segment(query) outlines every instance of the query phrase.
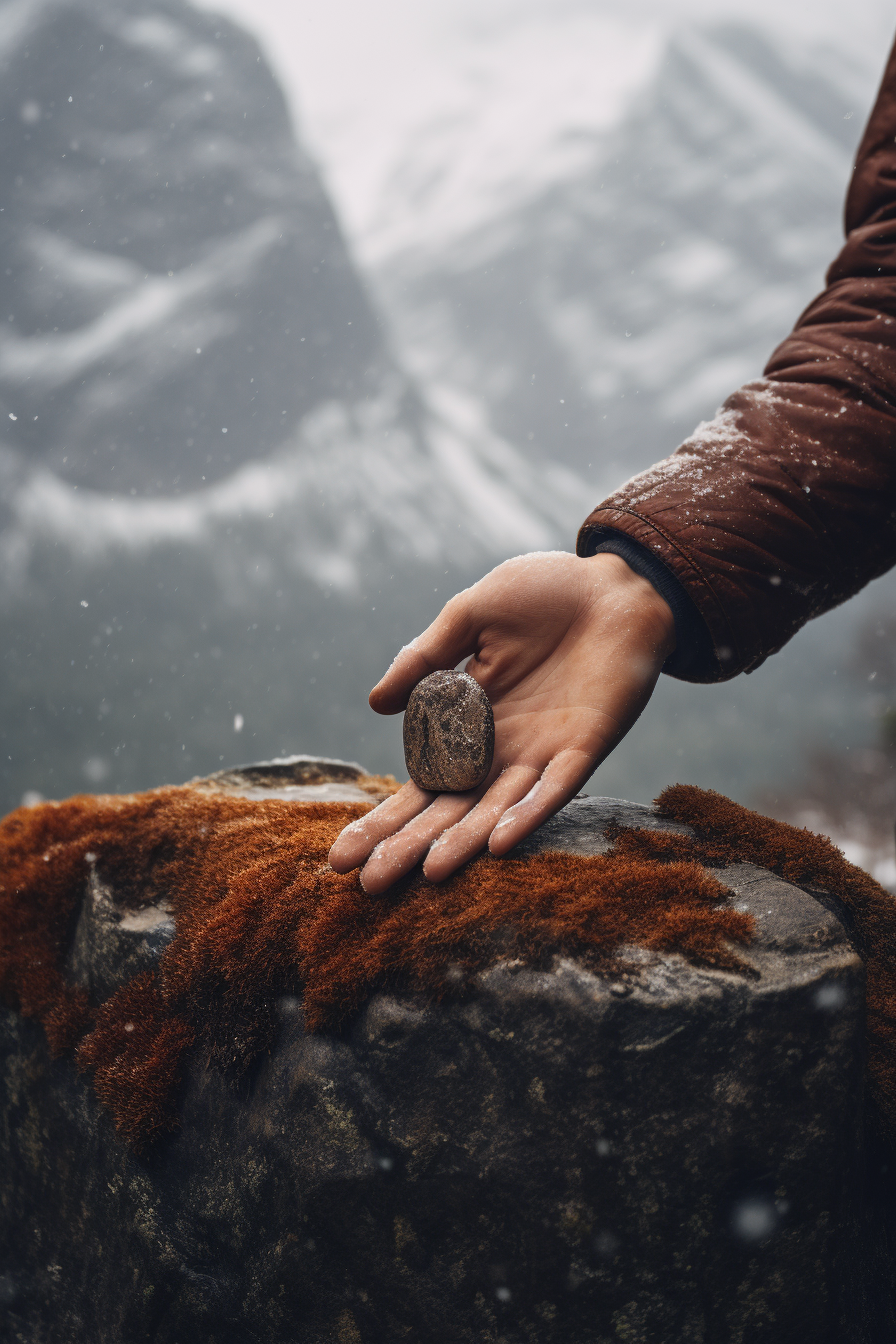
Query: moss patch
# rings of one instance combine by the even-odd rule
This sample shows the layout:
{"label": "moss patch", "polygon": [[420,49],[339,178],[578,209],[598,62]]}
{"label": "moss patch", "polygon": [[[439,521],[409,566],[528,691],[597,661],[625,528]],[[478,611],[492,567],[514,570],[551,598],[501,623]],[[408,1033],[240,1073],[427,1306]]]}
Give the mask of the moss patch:
{"label": "moss patch", "polygon": [[[480,857],[442,885],[430,885],[418,873],[379,898],[364,894],[356,874],[336,875],[325,862],[329,847],[343,826],[369,810],[363,805],[248,800],[187,786],[122,797],[79,796],[62,803],[17,810],[0,823],[0,992],[6,1005],[42,1022],[54,1054],[73,1050],[123,1139],[138,1150],[176,1124],[177,1086],[189,1048],[225,1070],[240,1072],[271,1044],[276,1027],[275,1000],[284,993],[302,995],[308,1031],[337,1030],[380,987],[440,1000],[463,992],[470,976],[508,957],[546,967],[559,955],[573,956],[591,969],[609,971],[623,943],[679,953],[701,964],[737,971],[742,965],[732,945],[748,943],[752,920],[726,903],[728,893],[705,864],[754,861],[795,882],[832,890],[852,908],[868,965],[873,1078],[883,1099],[892,1099],[893,960],[893,898],[822,839],[758,816],[714,794],[679,785],[660,796],[661,810],[699,831],[697,840],[651,831],[620,831],[611,854],[590,857],[551,853],[524,859]],[[63,968],[90,863],[122,904],[135,908],[163,898],[173,906],[176,932],[155,973],[139,975],[100,1004],[64,980]]]}

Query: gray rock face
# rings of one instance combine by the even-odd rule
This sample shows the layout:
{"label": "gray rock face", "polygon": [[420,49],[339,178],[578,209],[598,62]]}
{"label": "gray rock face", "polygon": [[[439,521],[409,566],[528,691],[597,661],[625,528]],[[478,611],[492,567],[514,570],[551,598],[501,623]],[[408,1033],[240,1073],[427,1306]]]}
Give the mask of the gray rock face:
{"label": "gray rock face", "polygon": [[103,999],[135,975],[154,968],[163,950],[174,936],[175,928],[168,903],[148,904],[135,909],[123,906],[115,899],[115,893],[100,881],[95,871],[91,870],[82,906],[80,911],[66,968],[71,979],[87,988],[99,999]]}
{"label": "gray rock face", "polygon": [[0,223],[2,330],[0,337],[0,407],[5,441],[69,481],[103,491],[172,494],[207,483],[280,446],[297,420],[331,398],[360,396],[372,369],[386,367],[381,338],[314,166],[294,139],[283,97],[256,44],[228,20],[173,0],[38,0],[3,29],[0,156],[6,193]]}
{"label": "gray rock face", "polygon": [[487,776],[492,764],[495,732],[491,706],[485,693],[472,676],[452,671],[437,671],[424,678],[412,690],[404,716],[403,731],[405,762],[410,778],[423,790],[457,792],[475,789]]}
{"label": "gray rock face", "polygon": [[[184,1082],[181,1132],[139,1160],[115,1142],[106,1117],[69,1062],[50,1062],[40,1031],[8,1013],[3,1020],[3,1341],[174,1344],[192,1336],[207,1342],[496,1344],[732,1344],[893,1339],[863,1182],[880,1183],[861,1138],[863,971],[836,909],[760,869],[740,863],[721,874],[738,904],[757,918],[751,977],[697,968],[679,958],[626,948],[623,971],[608,981],[565,959],[548,973],[504,963],[482,975],[468,1000],[438,1007],[379,993],[341,1036],[307,1036],[299,999],[281,1000],[278,1045],[236,1089],[196,1058]],[[610,821],[667,828],[650,810],[610,799],[578,799],[526,843],[526,851],[602,852]],[[89,886],[81,919],[94,919],[92,941],[78,932],[71,971],[89,984],[108,978],[133,955],[148,956],[147,934],[120,921],[111,933],[92,914],[107,898]],[[242,789],[257,797],[270,766],[244,770]],[[291,786],[280,763],[278,786],[300,789],[308,758]]]}

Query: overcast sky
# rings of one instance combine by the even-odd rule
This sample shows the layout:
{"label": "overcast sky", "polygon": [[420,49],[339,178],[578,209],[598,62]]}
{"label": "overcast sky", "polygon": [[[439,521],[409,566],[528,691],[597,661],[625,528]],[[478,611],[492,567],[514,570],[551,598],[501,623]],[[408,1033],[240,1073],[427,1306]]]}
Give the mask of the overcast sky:
{"label": "overcast sky", "polygon": [[419,63],[430,69],[459,60],[479,30],[492,25],[501,30],[529,19],[561,21],[572,14],[600,14],[626,22],[660,23],[669,27],[691,20],[743,18],[810,42],[825,39],[863,50],[882,64],[896,25],[896,14],[890,0],[751,0],[628,0],[613,4],[598,0],[325,0],[216,0],[207,7],[231,15],[260,37],[292,93],[312,116],[322,102],[352,101],[361,71],[364,88],[377,67],[383,80],[398,80],[412,90]]}
{"label": "overcast sky", "polygon": [[460,188],[471,205],[498,163],[522,171],[525,158],[547,154],[554,130],[572,125],[594,128],[610,120],[652,67],[666,33],[688,22],[739,19],[762,23],[792,56],[807,45],[824,43],[865,69],[856,82],[857,119],[863,116],[890,44],[896,17],[888,0],[681,0],[476,0],[216,0],[206,6],[234,18],[259,38],[284,86],[305,144],[316,155],[358,255],[373,263],[391,244],[383,220],[396,218],[396,192],[438,160],[464,162],[467,179]]}

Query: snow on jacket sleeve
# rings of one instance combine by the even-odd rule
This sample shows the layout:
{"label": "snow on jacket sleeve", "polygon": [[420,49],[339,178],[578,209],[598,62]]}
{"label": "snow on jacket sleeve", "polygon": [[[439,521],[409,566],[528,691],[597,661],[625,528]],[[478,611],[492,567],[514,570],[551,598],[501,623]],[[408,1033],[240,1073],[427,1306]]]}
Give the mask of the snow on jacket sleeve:
{"label": "snow on jacket sleeve", "polygon": [[667,669],[684,680],[713,682],[753,669],[790,639],[805,622],[839,604],[896,563],[896,45],[858,152],[846,206],[846,244],[827,274],[827,287],[800,317],[793,332],[772,355],[762,378],[741,388],[670,457],[630,480],[592,512],[580,530],[577,551],[588,556],[618,533],[646,549],[676,577],[709,630],[705,656]]}

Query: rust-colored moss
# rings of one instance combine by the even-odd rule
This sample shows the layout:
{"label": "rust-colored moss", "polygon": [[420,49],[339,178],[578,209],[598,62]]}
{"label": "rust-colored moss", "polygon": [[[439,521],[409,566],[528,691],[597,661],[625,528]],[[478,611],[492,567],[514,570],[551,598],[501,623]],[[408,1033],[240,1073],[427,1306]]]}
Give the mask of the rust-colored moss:
{"label": "rust-colored moss", "polygon": [[[622,832],[612,853],[591,858],[552,853],[526,859],[481,857],[443,884],[431,886],[417,874],[380,898],[364,894],[356,874],[336,875],[325,862],[329,846],[345,824],[368,810],[362,805],[254,800],[187,786],[125,797],[82,797],[17,811],[0,823],[0,991],[6,1003],[43,1023],[55,1053],[73,1048],[124,1139],[137,1148],[176,1124],[175,1098],[185,1050],[196,1048],[204,1059],[228,1071],[242,1071],[273,1040],[276,998],[285,993],[302,995],[308,1030],[336,1029],[380,986],[437,999],[462,992],[467,977],[507,957],[545,966],[559,954],[573,955],[594,969],[611,969],[619,946],[635,943],[734,971],[741,965],[732,945],[750,939],[751,920],[725,903],[726,890],[703,865],[738,858],[764,864],[792,880],[858,893],[882,916],[881,888],[849,866],[827,842],[756,816],[715,795],[678,787],[660,798],[663,809],[701,830],[698,841],[651,832]],[[65,983],[64,964],[90,863],[123,905],[135,907],[164,897],[173,906],[176,933],[155,974],[138,976],[101,1004],[89,1004],[83,991]]]}
{"label": "rust-colored moss", "polygon": [[94,1087],[100,1100],[113,1113],[118,1135],[138,1151],[160,1134],[178,1127],[175,1100],[183,1054],[195,1039],[194,1027],[164,1000],[157,975],[142,972],[98,1008],[92,1030],[83,1038],[76,1054],[81,1070],[92,1070]]}

